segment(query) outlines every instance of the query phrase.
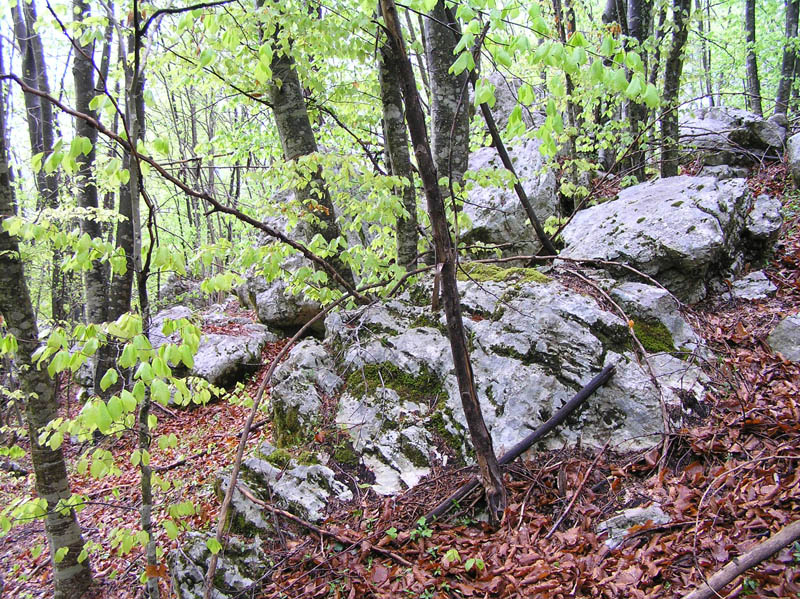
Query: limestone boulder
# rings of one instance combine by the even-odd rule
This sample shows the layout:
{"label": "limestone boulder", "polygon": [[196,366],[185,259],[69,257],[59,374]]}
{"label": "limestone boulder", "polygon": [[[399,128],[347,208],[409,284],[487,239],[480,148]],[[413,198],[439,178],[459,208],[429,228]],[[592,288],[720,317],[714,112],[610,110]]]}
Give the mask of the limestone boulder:
{"label": "limestone boulder", "polygon": [[[622,190],[617,199],[580,211],[562,233],[566,247],[560,256],[575,259],[596,259],[625,263],[654,278],[683,301],[692,302],[702,299],[713,282],[723,277],[729,278],[739,270],[746,259],[754,259],[767,249],[779,227],[780,215],[769,202],[764,202],[758,210],[753,210],[756,205],[744,179],[718,180],[714,178],[679,176],[644,183]],[[637,275],[624,268],[608,267],[614,277],[631,280],[638,279]]]}
{"label": "limestone boulder", "polygon": [[294,445],[313,436],[313,425],[318,423],[324,395],[332,396],[341,386],[343,381],[336,373],[333,358],[323,344],[311,337],[299,343],[292,349],[287,358],[274,372],[271,388],[271,411],[273,426],[273,438],[279,447]]}
{"label": "limestone boulder", "polygon": [[786,159],[790,174],[796,186],[800,187],[800,133],[791,136],[787,142],[786,155]]}
{"label": "limestone boulder", "polygon": [[780,321],[769,335],[767,340],[770,347],[774,352],[782,354],[786,359],[798,362],[800,362],[800,315],[790,315]]}
{"label": "limestone boulder", "polygon": [[[268,572],[268,561],[257,541],[248,543],[236,538],[230,538],[226,544],[225,551],[220,554],[211,595],[212,599],[225,599],[247,595],[257,590],[259,580]],[[168,560],[173,592],[180,599],[202,599],[204,595],[204,581],[211,555],[206,543],[209,538],[206,534],[195,532],[188,532],[180,547],[170,552]]]}
{"label": "limestone boulder", "polygon": [[[530,269],[480,269],[460,285],[477,392],[497,452],[502,453],[544,422],[607,364],[616,364],[616,375],[555,433],[543,441],[543,447],[559,447],[579,441],[599,446],[609,440],[616,446],[635,450],[657,444],[662,427],[661,401],[680,410],[685,395],[702,400],[702,373],[680,358],[682,348],[674,347],[675,337],[688,346],[698,339],[674,309],[659,315],[658,297],[642,310],[641,320],[659,332],[650,363],[660,382],[658,389],[633,357],[627,321],[600,308],[596,301]],[[442,315],[432,315],[426,303],[430,288],[422,286],[387,304],[371,306],[353,313],[334,313],[326,321],[326,345],[338,354],[348,377],[335,420],[348,431],[362,462],[375,476],[374,490],[387,495],[414,484],[437,461],[444,461],[449,456],[468,460],[468,436]],[[659,318],[671,324],[674,337]],[[633,302],[638,294],[628,289]]]}
{"label": "limestone boulder", "polygon": [[680,125],[680,142],[685,147],[700,152],[703,164],[711,166],[720,165],[730,165],[739,166],[752,164],[765,155],[777,156],[782,152],[788,129],[775,119],[766,119],[745,110],[723,107],[713,107],[701,110],[694,116],[682,119]]}
{"label": "limestone boulder", "polygon": [[[488,178],[494,175],[509,177],[494,147],[484,147],[471,154],[469,160],[468,191],[463,210],[473,224],[460,234],[466,244],[484,243],[491,245],[503,244],[504,254],[531,254],[536,252],[541,246],[529,221],[527,215],[509,181],[501,185],[491,184]],[[545,167],[545,161],[539,150],[541,141],[518,139],[508,149],[509,156],[525,191],[540,222],[557,213],[559,202],[556,191],[557,185],[555,173]]]}

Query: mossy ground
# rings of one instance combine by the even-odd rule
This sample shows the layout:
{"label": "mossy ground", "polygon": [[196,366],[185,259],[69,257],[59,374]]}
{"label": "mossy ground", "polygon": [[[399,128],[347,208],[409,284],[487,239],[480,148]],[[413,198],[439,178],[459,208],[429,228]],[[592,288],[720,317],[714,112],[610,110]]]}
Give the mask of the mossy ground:
{"label": "mossy ground", "polygon": [[513,267],[505,268],[496,265],[483,263],[468,263],[463,265],[457,274],[457,278],[461,281],[474,280],[478,282],[503,282],[526,283],[548,283],[551,279],[534,268]]}

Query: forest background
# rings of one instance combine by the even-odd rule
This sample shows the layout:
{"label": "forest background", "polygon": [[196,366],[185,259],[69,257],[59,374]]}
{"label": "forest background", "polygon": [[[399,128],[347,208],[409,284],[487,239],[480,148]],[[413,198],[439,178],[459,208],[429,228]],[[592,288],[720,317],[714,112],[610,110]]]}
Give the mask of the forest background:
{"label": "forest background", "polygon": [[[163,490],[181,484],[151,471],[151,453],[175,450],[181,439],[161,432],[151,402],[205,403],[223,391],[172,374],[179,364],[191,367],[201,332],[186,318],[166,325],[165,333],[179,332],[180,342],[151,349],[150,317],[158,309],[162,285],[174,275],[202,279],[202,292],[219,300],[255,268],[268,280],[285,277],[290,289],[329,306],[362,303],[384,295],[434,260],[441,265],[447,323],[458,321],[446,291],[461,250],[457,232],[468,225],[460,208],[465,188],[488,175],[466,172],[468,152],[490,143],[497,147],[525,134],[541,140],[541,150],[558,173],[563,213],[542,222],[528,212],[547,253],[557,253],[557,231],[575,209],[597,200],[596,174],[609,172],[623,185],[679,173],[678,116],[712,106],[738,107],[792,121],[797,110],[797,1],[648,0],[522,3],[416,1],[411,3],[222,1],[177,7],[168,3],[43,2],[19,0],[0,6],[0,215],[0,312],[2,316],[4,455],[11,461],[29,452],[36,472],[37,496],[20,497],[0,513],[3,531],[32,518],[45,518],[57,596],[73,597],[89,583],[91,556],[109,549],[81,539],[75,514],[90,504],[88,496],[70,493],[67,470],[101,479],[119,472],[118,457],[99,447],[64,461],[63,446],[106,434],[135,439],[127,459],[140,471],[140,524],[110,530],[113,548],[143,548],[148,566],[140,571],[149,595],[156,596],[163,549],[157,545],[155,528],[173,539],[189,528],[199,506],[178,502],[153,520],[153,485]],[[81,368],[92,356],[96,370],[94,394],[71,419],[60,416],[55,381]],[[502,515],[505,494],[478,413],[469,420],[491,511]],[[512,82],[517,101],[501,131],[493,120],[497,71]],[[285,259],[299,252],[309,265],[286,270]],[[247,408],[257,401],[242,389],[233,400]],[[491,183],[513,185],[513,173],[494,174]],[[464,331],[449,327],[455,356]]]}

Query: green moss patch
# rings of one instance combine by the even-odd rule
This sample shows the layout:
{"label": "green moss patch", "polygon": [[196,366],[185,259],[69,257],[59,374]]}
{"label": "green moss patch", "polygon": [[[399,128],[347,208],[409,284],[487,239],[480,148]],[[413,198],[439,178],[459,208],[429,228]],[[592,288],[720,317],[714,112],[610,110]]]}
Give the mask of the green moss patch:
{"label": "green moss patch", "polygon": [[379,364],[368,364],[353,372],[347,379],[347,389],[354,394],[370,394],[380,387],[390,388],[397,392],[401,399],[418,403],[428,404],[431,399],[444,393],[441,381],[438,376],[426,367],[423,367],[418,375],[413,375],[399,368],[391,363],[387,362]]}
{"label": "green moss patch", "polygon": [[648,321],[634,320],[634,325],[633,329],[636,336],[647,351],[651,353],[668,353],[677,352],[672,335],[666,327],[662,323],[655,321]]}
{"label": "green moss patch", "polygon": [[525,283],[539,283],[541,284],[549,282],[551,279],[534,268],[513,267],[505,268],[493,264],[477,263],[467,263],[457,272],[457,278],[461,281],[474,280],[478,282],[502,282]]}

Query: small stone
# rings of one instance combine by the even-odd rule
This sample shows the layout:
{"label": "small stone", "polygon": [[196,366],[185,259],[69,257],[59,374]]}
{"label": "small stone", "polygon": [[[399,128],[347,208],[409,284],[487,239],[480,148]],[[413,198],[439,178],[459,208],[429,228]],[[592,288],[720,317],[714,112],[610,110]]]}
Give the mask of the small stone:
{"label": "small stone", "polygon": [[755,271],[734,281],[731,290],[733,297],[744,300],[753,300],[764,299],[773,295],[777,288],[767,277],[763,271]]}
{"label": "small stone", "polygon": [[793,361],[800,362],[800,314],[786,317],[777,325],[768,337],[767,341],[773,352],[782,354],[784,358]]}
{"label": "small stone", "polygon": [[648,522],[655,524],[666,524],[671,522],[671,518],[663,511],[659,505],[655,504],[648,507],[640,507],[627,509],[615,516],[599,524],[597,530],[599,534],[607,531],[608,537],[605,543],[609,548],[614,549],[620,545],[623,541],[632,527],[644,525]]}

